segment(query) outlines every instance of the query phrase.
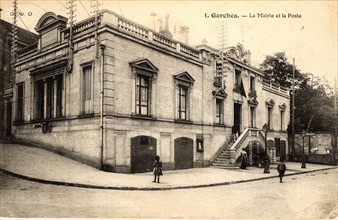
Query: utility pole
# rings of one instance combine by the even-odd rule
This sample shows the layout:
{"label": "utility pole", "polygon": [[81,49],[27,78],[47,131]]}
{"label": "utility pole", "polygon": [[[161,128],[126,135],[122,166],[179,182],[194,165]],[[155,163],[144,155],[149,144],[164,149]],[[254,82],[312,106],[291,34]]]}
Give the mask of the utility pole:
{"label": "utility pole", "polygon": [[294,160],[295,154],[295,124],[294,126],[295,120],[295,89],[294,85],[295,83],[295,58],[293,58],[293,73],[292,90],[292,121],[292,156]]}
{"label": "utility pole", "polygon": [[228,26],[226,22],[222,21],[218,24],[217,31],[217,37],[218,37],[217,41],[218,45],[218,49],[222,51],[225,50],[228,45]]}
{"label": "utility pole", "polygon": [[14,0],[13,3],[13,17],[12,32],[12,36],[11,53],[11,58],[12,74],[16,73],[15,72],[15,64],[16,60],[17,46],[17,15],[18,5],[17,0]]}
{"label": "utility pole", "polygon": [[95,51],[96,49],[95,58],[98,59],[99,57],[99,40],[98,36],[99,14],[99,5],[101,5],[98,0],[89,0],[90,2],[90,6],[92,9],[92,11],[90,12],[94,13],[95,19]]}
{"label": "utility pole", "polygon": [[[98,0],[90,0],[90,5],[92,9],[91,13],[94,13],[95,19],[95,58],[98,63],[100,67],[99,69],[100,79],[100,170],[104,170],[106,169],[104,163],[104,81],[105,77],[104,68],[104,55],[105,57],[104,49],[105,51],[105,46],[104,42],[99,43],[98,29],[99,27],[99,5],[101,5]],[[100,48],[101,53],[99,55],[99,46]]]}
{"label": "utility pole", "polygon": [[334,100],[335,104],[334,102],[335,112],[335,124],[334,141],[334,145],[335,143],[334,150],[334,164],[337,165],[337,161],[338,157],[337,159],[338,151],[337,153],[338,143],[338,116],[337,97],[337,78],[335,78],[335,98]]}
{"label": "utility pole", "polygon": [[73,65],[73,54],[74,50],[73,39],[73,32],[74,18],[76,17],[75,12],[75,1],[77,0],[70,0],[67,2],[69,11],[68,10],[69,19],[68,17],[69,33],[68,43],[69,45],[69,56],[68,60],[67,69],[68,73],[71,73]]}

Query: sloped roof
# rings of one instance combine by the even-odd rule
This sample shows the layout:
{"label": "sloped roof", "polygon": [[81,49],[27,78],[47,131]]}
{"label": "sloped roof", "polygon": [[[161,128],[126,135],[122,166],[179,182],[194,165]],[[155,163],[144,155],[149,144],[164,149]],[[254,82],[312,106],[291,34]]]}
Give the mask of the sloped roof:
{"label": "sloped roof", "polygon": [[[35,43],[38,39],[38,35],[32,32],[31,32],[19,27],[17,27],[17,31],[18,41],[25,44],[30,45]],[[10,34],[11,36],[12,30],[12,24],[8,22],[1,19],[0,20],[0,28],[2,33],[2,31],[6,34]]]}

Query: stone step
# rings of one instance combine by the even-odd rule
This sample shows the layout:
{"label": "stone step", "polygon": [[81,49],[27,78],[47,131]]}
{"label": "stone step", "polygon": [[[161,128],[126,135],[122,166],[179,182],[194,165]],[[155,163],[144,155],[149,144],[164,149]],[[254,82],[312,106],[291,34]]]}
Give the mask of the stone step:
{"label": "stone step", "polygon": [[227,164],[213,163],[212,166],[225,168],[229,167],[227,168],[232,168],[237,167],[233,164]]}
{"label": "stone step", "polygon": [[215,161],[214,162],[214,163],[221,164],[229,164],[232,162],[229,160],[217,160]]}
{"label": "stone step", "polygon": [[230,160],[231,158],[232,157],[225,156],[221,156],[215,159],[218,160]]}
{"label": "stone step", "polygon": [[230,156],[232,154],[229,152],[225,153],[221,153],[220,156]]}
{"label": "stone step", "polygon": [[231,161],[229,160],[215,160],[214,163],[231,163]]}

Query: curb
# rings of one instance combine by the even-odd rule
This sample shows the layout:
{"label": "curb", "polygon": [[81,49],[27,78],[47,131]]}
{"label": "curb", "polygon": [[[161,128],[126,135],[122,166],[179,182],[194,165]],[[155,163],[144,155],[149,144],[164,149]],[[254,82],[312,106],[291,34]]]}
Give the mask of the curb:
{"label": "curb", "polygon": [[[0,168],[0,171],[8,175],[25,180],[46,184],[61,186],[66,186],[84,188],[97,189],[114,190],[118,190],[141,191],[160,191],[180,189],[188,189],[201,188],[218,186],[227,185],[237,184],[241,183],[252,182],[261,180],[270,179],[278,177],[278,175],[276,175],[245,180],[233,181],[224,182],[207,184],[196,185],[186,186],[182,186],[162,187],[164,188],[156,187],[134,187],[120,186],[122,187],[92,185],[88,184],[74,183],[59,181],[41,179],[33,177],[31,177],[16,173]],[[338,167],[333,167],[331,168],[326,168],[315,170],[308,171],[304,171],[297,173],[286,174],[285,176],[290,176],[322,171],[334,169],[337,169]]]}

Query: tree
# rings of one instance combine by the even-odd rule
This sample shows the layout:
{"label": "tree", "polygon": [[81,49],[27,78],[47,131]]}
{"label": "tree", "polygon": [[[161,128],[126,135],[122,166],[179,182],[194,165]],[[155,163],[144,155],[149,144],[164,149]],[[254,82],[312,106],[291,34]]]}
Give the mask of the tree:
{"label": "tree", "polygon": [[[286,56],[284,52],[277,52],[272,56],[266,56],[266,57],[262,64],[260,64],[260,68],[265,74],[265,79],[278,84],[284,87],[290,88],[292,86],[293,70],[293,65],[289,63]],[[297,79],[302,79],[302,75],[298,69],[295,69],[295,83],[297,83]]]}
{"label": "tree", "polygon": [[[303,128],[309,131],[326,131],[334,129],[334,98],[332,90],[326,82],[318,78],[313,77],[313,74],[309,73],[300,73],[302,72],[295,67],[295,130],[301,131]],[[292,85],[293,65],[289,63],[284,52],[278,52],[271,56],[266,56],[266,58],[260,66],[261,70],[265,73],[265,79],[278,84],[291,89]],[[290,107],[292,101],[290,98]]]}
{"label": "tree", "polygon": [[334,98],[333,94],[329,88],[328,84],[317,78],[314,80],[310,77],[311,73],[305,73],[302,81],[299,86],[295,91],[295,129],[300,130],[303,128],[308,131],[328,131],[334,129]]}

